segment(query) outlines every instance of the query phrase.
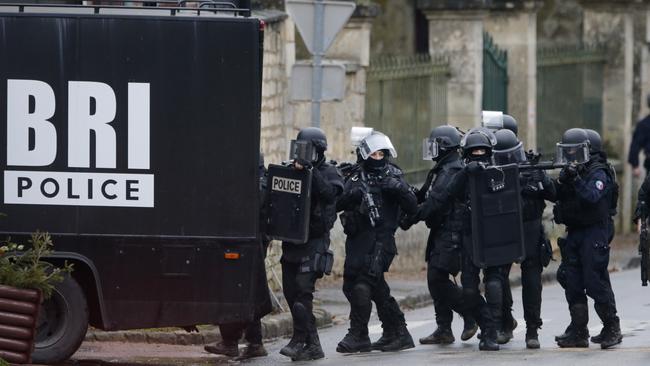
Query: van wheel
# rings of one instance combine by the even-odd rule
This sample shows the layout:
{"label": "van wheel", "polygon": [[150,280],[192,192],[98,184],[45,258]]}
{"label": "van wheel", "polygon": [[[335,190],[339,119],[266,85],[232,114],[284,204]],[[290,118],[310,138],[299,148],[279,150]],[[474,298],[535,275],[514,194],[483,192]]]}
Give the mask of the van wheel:
{"label": "van wheel", "polygon": [[84,339],[88,326],[88,309],[85,295],[76,280],[67,274],[64,281],[56,285],[51,297],[41,305],[37,324],[34,351],[32,355],[33,363],[58,363],[67,360],[77,351]]}

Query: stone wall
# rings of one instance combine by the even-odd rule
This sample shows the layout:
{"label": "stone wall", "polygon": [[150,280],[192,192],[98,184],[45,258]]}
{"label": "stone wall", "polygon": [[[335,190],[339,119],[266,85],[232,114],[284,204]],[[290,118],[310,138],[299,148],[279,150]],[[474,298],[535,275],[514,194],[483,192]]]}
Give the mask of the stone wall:
{"label": "stone wall", "polygon": [[292,123],[288,115],[289,83],[290,70],[295,61],[295,42],[293,22],[284,14],[277,12],[265,12],[263,18],[267,19],[264,37],[263,77],[262,96],[261,131],[261,148],[265,156],[266,163],[278,163],[287,158],[288,141],[286,137]]}

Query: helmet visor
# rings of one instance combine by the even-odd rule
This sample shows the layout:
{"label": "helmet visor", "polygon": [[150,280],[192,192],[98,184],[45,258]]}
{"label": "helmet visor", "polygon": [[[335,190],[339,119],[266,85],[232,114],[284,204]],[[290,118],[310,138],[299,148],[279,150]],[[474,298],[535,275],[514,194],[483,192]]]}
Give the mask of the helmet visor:
{"label": "helmet visor", "polygon": [[351,136],[350,134],[351,143],[353,147],[358,147],[363,139],[371,135],[374,130],[373,128],[367,127],[352,127],[351,130]]}
{"label": "helmet visor", "polygon": [[495,146],[497,143],[496,137],[493,131],[487,128],[483,127],[475,127],[468,131],[463,137],[460,144],[461,148],[464,148],[467,144],[467,139],[470,135],[475,134],[481,134],[485,136],[489,141],[492,146]]}
{"label": "helmet visor", "polygon": [[392,158],[397,158],[397,153],[389,138],[385,135],[380,133],[374,133],[362,140],[359,146],[359,152],[362,158],[365,160],[373,153],[380,150],[388,150]]}
{"label": "helmet visor", "polygon": [[521,142],[513,147],[509,149],[501,150],[493,150],[493,154],[492,157],[494,165],[498,166],[522,162],[526,160],[526,156],[523,148],[523,144]]}
{"label": "helmet visor", "polygon": [[504,124],[503,117],[503,112],[499,111],[482,111],[482,126],[492,130],[496,130],[503,129]]}
{"label": "helmet visor", "polygon": [[439,156],[440,148],[439,144],[436,140],[432,141],[430,139],[426,138],[423,141],[423,160],[427,160],[428,161],[436,158]]}
{"label": "helmet visor", "polygon": [[572,164],[570,163],[578,164],[585,163],[589,161],[589,146],[587,142],[582,142],[584,143],[570,144],[557,143],[556,154],[556,162],[562,164]]}
{"label": "helmet visor", "polygon": [[311,141],[306,141],[292,140],[290,145],[289,154],[289,160],[303,160],[311,162],[314,162],[318,160],[318,155],[314,145]]}

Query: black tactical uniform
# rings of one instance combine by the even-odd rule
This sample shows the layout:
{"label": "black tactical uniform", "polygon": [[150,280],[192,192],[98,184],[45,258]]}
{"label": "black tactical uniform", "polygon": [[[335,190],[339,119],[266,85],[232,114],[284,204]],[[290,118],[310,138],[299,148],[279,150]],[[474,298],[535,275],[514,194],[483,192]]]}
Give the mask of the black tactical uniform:
{"label": "black tactical uniform", "polygon": [[[272,311],[272,306],[268,288],[266,273],[266,269],[264,265],[264,261],[260,261],[260,267],[256,272],[258,275],[256,285],[256,302],[257,306],[254,320],[248,324],[223,324],[219,326],[222,341],[213,345],[205,345],[205,350],[211,353],[235,357],[239,356],[238,344],[244,332],[244,337],[248,343],[240,358],[242,359],[255,357],[266,356],[267,352],[264,348],[262,340],[262,333],[261,318]],[[262,258],[265,258],[270,241],[265,234],[266,210],[265,212],[266,195],[267,173],[264,162],[264,156],[260,152],[258,173],[259,177],[260,203],[260,230]]]}
{"label": "black tactical uniform", "polygon": [[425,253],[425,260],[428,264],[427,269],[427,282],[434,305],[437,328],[430,336],[420,339],[421,344],[449,344],[456,341],[451,329],[454,311],[464,317],[465,325],[461,340],[468,340],[476,333],[478,326],[472,317],[463,313],[462,302],[462,289],[449,278],[455,276],[460,272],[462,249],[464,203],[457,201],[450,202],[444,193],[456,173],[464,168],[459,151],[461,136],[456,128],[447,125],[436,127],[430,134],[425,159],[432,159],[437,165],[430,171],[424,184],[416,194],[419,205],[417,215],[408,217],[400,224],[405,231],[414,223],[424,221],[430,230]]}
{"label": "black tactical uniform", "polygon": [[[390,294],[390,289],[384,278],[384,272],[388,271],[394,257],[397,253],[394,234],[397,229],[401,210],[412,215],[417,208],[416,198],[409,186],[403,179],[401,170],[388,162],[388,154],[396,155],[388,138],[376,131],[361,142],[362,148],[368,139],[382,141],[380,144],[369,144],[367,155],[381,150],[385,156],[380,161],[366,155],[346,182],[344,192],[338,200],[337,209],[344,212],[341,217],[345,232],[347,236],[343,291],[350,303],[350,331],[338,345],[337,352],[348,353],[369,351],[373,348],[385,351],[396,351],[414,347],[412,339],[406,327],[405,318],[396,301]],[[379,342],[371,345],[368,335],[368,324],[372,308],[372,301],[376,304],[378,314],[384,329],[383,337]]]}
{"label": "black tactical uniform", "polygon": [[618,191],[613,170],[606,161],[606,156],[600,150],[600,136],[590,135],[583,129],[570,129],[563,134],[562,145],[568,146],[569,154],[573,154],[579,144],[590,146],[587,153],[591,155],[589,161],[569,165],[561,171],[559,179],[555,183],[557,191],[557,203],[554,208],[555,222],[567,225],[567,237],[558,239],[563,260],[557,273],[558,281],[564,288],[571,316],[571,323],[564,334],[556,338],[560,347],[588,347],[588,319],[587,296],[593,298],[596,311],[604,325],[601,334],[591,340],[601,343],[601,348],[608,348],[620,343],[622,339],[614,295],[611,285],[607,268],[609,260],[610,243],[614,234],[612,216],[615,212]]}
{"label": "black tactical uniform", "polygon": [[493,133],[480,129],[470,132],[465,136],[461,144],[467,164],[463,170],[456,174],[447,191],[449,196],[466,203],[466,208],[464,216],[463,235],[463,255],[461,281],[463,288],[463,299],[466,312],[478,320],[482,333],[479,349],[493,351],[500,350],[497,341],[497,330],[501,328],[502,320],[503,284],[507,275],[508,265],[484,268],[483,273],[483,280],[485,287],[485,299],[481,296],[479,288],[481,269],[474,264],[472,258],[473,252],[472,243],[470,191],[468,184],[468,175],[481,169],[481,164],[491,164],[492,148],[496,142]]}
{"label": "black tactical uniform", "polygon": [[319,259],[325,258],[328,252],[330,242],[329,233],[336,219],[336,200],[343,187],[342,179],[336,167],[326,162],[324,152],[327,146],[327,142],[324,133],[319,128],[303,128],[298,135],[297,140],[314,142],[318,155],[315,162],[303,161],[295,162],[307,169],[312,169],[311,206],[308,241],[303,244],[296,244],[283,242],[282,247],[283,254],[281,259],[283,278],[283,287],[284,295],[291,310],[294,328],[292,338],[288,345],[283,348],[280,353],[295,360],[304,360],[320,358],[324,357],[318,336],[312,304],[316,280],[324,275],[324,270]]}
{"label": "black tactical uniform", "polygon": [[[522,189],[524,237],[526,259],[521,263],[522,279],[522,296],[524,312],[527,327],[526,340],[527,348],[540,348],[537,331],[542,325],[541,313],[542,289],[542,281],[541,276],[543,268],[549,263],[552,253],[551,248],[543,227],[542,218],[545,207],[545,200],[553,200],[555,196],[555,188],[550,179],[542,170],[527,170],[520,173],[520,185]],[[513,163],[521,163],[527,159],[522,144],[511,130],[504,129],[496,132],[497,144],[493,153],[495,164],[502,165]],[[512,315],[513,298],[507,275],[504,284],[504,294],[503,307],[504,311],[502,331],[498,335],[498,343],[502,344],[506,343],[513,337],[512,333],[517,324]]]}

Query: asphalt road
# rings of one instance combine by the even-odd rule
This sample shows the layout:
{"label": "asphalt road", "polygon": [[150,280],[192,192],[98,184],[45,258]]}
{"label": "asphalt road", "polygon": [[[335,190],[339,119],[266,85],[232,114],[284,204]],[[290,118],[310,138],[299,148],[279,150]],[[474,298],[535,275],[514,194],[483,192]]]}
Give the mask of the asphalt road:
{"label": "asphalt road", "polygon": [[[634,366],[650,364],[650,287],[641,288],[638,270],[611,274],[618,305],[624,339],[622,344],[617,348],[605,351],[593,343],[589,349],[559,349],[553,340],[554,336],[563,332],[569,321],[568,311],[562,290],[557,284],[544,287],[542,310],[544,325],[540,332],[541,350],[526,350],[524,340],[525,328],[521,306],[521,292],[519,288],[512,291],[515,301],[515,315],[520,325],[515,331],[515,338],[498,352],[482,352],[478,350],[478,340],[474,338],[466,342],[459,341],[462,324],[461,319],[455,319],[453,326],[457,341],[449,346],[418,345],[416,340],[431,333],[435,329],[432,306],[406,313],[408,326],[417,345],[414,349],[393,353],[376,352],[351,355],[343,355],[335,352],[336,345],[348,330],[346,324],[320,330],[321,341],[327,357],[312,364],[321,365],[422,365],[434,363],[449,365],[587,365],[591,366],[606,365]],[[74,357],[85,365],[92,365],[109,363],[116,364],[197,365],[233,363],[224,359],[206,354],[198,347],[158,346],[158,352],[149,345],[105,345],[95,344],[86,346]],[[308,363],[294,363],[278,353],[288,340],[280,339],[266,344],[269,357],[246,361],[246,365],[299,365]],[[592,335],[600,332],[601,325],[596,313],[591,309],[589,328]],[[376,340],[381,334],[381,327],[374,316],[370,327],[371,339]],[[119,354],[122,347],[136,347],[137,355]]]}

